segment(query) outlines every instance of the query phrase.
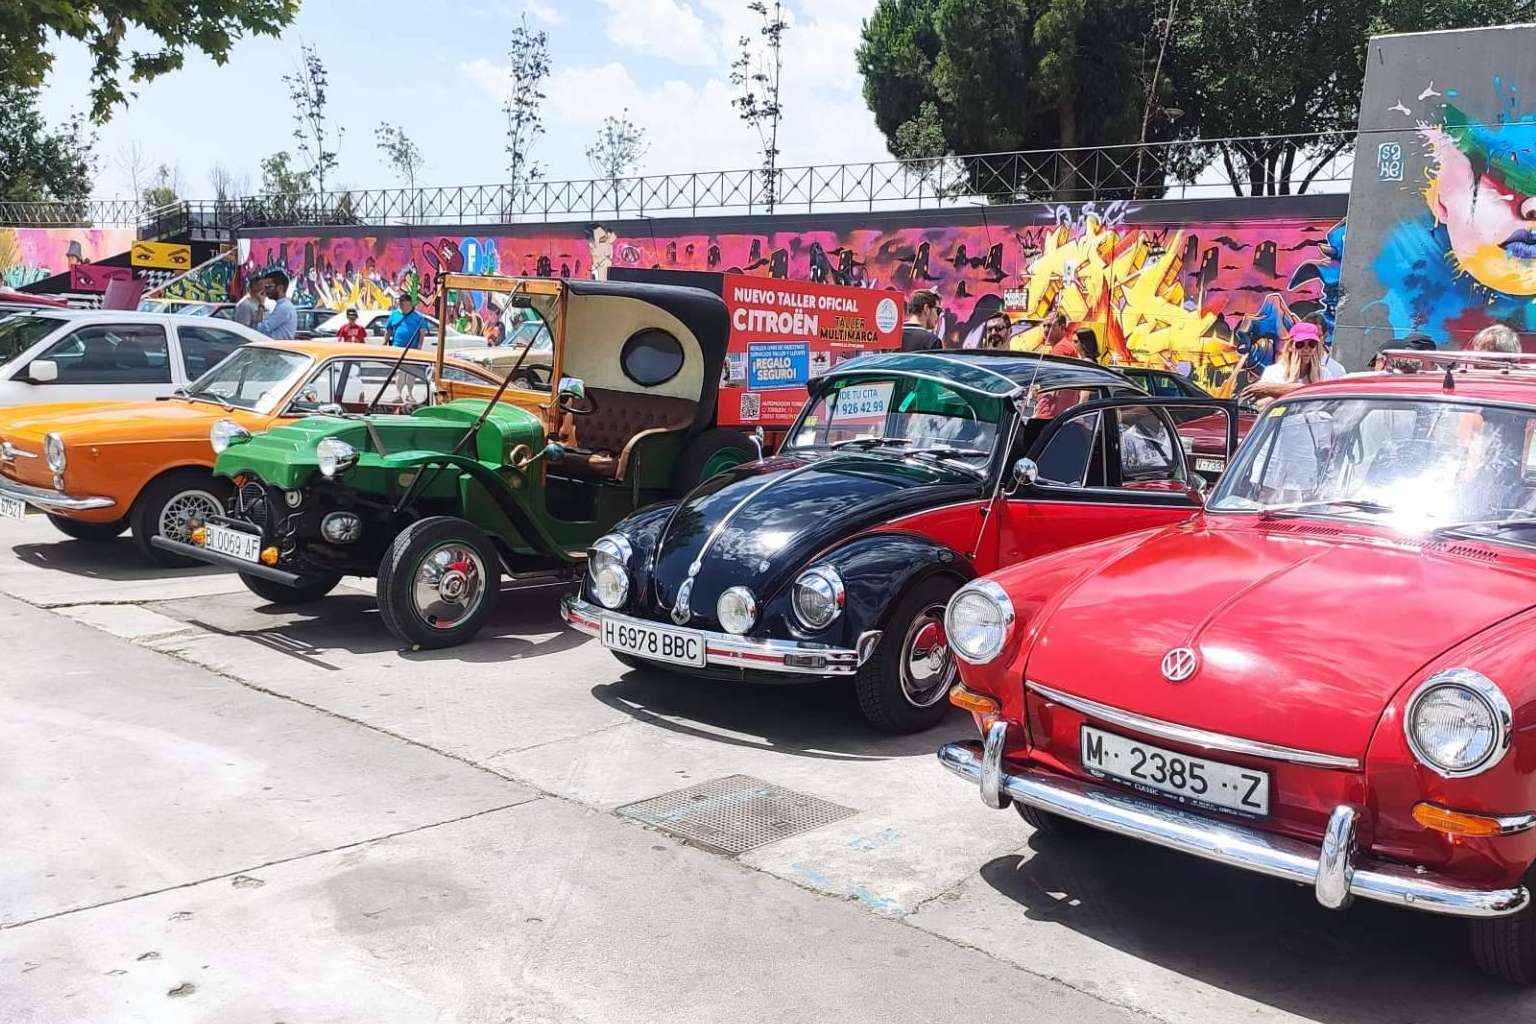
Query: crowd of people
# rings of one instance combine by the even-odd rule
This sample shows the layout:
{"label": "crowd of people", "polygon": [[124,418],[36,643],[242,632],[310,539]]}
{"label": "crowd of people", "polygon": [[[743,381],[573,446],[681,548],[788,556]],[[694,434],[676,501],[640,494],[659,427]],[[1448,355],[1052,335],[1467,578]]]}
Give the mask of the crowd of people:
{"label": "crowd of people", "polygon": [[[247,276],[244,294],[236,304],[232,316],[235,321],[275,340],[294,340],[298,331],[298,312],[289,295],[291,279],[281,268]],[[383,343],[393,347],[421,348],[431,323],[417,307],[414,296],[408,292],[402,292],[396,298],[383,330]],[[364,343],[368,338],[367,330],[359,321],[359,309],[350,306],[345,312],[345,322],[335,335],[341,342]]]}

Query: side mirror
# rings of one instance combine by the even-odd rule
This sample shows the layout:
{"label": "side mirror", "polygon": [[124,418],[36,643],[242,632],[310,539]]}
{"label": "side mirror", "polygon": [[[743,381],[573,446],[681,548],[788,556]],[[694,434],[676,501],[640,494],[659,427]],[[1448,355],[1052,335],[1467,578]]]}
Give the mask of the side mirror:
{"label": "side mirror", "polygon": [[546,461],[552,463],[557,463],[563,461],[566,453],[565,447],[557,442],[551,441],[546,444],[542,454]]}
{"label": "side mirror", "polygon": [[568,377],[561,377],[558,388],[558,396],[569,396],[575,398],[584,398],[586,393],[583,379]]}
{"label": "side mirror", "polygon": [[57,363],[51,360],[35,360],[28,366],[27,379],[32,383],[43,384],[56,382],[58,378],[58,368]]}
{"label": "side mirror", "polygon": [[1024,457],[1017,460],[1010,471],[1009,484],[1009,492],[1012,493],[1020,488],[1033,485],[1038,478],[1039,471],[1036,463],[1030,458]]}
{"label": "side mirror", "polygon": [[337,417],[345,416],[345,411],[344,407],[336,403],[325,403],[317,406],[316,413],[322,415],[339,416]]}

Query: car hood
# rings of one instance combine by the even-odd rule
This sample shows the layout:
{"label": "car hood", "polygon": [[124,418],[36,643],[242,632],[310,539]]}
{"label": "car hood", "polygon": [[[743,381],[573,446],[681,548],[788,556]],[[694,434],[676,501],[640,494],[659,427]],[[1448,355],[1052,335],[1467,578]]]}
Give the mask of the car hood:
{"label": "car hood", "polygon": [[984,485],[975,475],[887,455],[840,453],[819,457],[779,457],[742,466],[705,483],[679,504],[658,537],[649,600],[661,609],[670,609],[694,562],[699,564],[690,601],[699,621],[713,621],[715,602],[725,588],[738,585],[749,588],[760,603],[778,591],[811,557],[833,543],[894,517],[948,502],[978,497]]}
{"label": "car hood", "polygon": [[47,432],[59,432],[66,442],[161,439],[188,437],[207,438],[212,423],[227,414],[218,406],[173,399],[165,401],[126,402],[84,402],[26,406],[0,411],[0,438],[35,441],[39,446]]}
{"label": "car hood", "polygon": [[[1490,548],[1388,542],[1317,520],[1234,526],[1204,518],[1159,533],[1107,563],[1058,600],[1029,655],[1025,675],[1032,682],[1145,716],[1234,736],[1341,756],[1363,758],[1374,727],[1393,696],[1433,658],[1500,620],[1531,607],[1536,590],[1527,568],[1473,556]],[[1170,683],[1160,672],[1164,654],[1185,645],[1198,652],[1198,669],[1186,682]]]}

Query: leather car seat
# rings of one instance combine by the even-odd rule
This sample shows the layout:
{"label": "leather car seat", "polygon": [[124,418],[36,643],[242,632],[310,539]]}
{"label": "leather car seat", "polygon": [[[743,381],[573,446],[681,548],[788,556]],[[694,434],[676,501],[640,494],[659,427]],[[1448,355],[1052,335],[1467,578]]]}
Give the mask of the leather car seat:
{"label": "leather car seat", "polygon": [[561,463],[562,471],[588,476],[612,479],[621,477],[627,461],[624,457],[636,439],[645,434],[686,430],[693,425],[698,405],[694,400],[590,387],[587,391],[596,408],[590,415],[574,417],[576,445],[568,451]]}

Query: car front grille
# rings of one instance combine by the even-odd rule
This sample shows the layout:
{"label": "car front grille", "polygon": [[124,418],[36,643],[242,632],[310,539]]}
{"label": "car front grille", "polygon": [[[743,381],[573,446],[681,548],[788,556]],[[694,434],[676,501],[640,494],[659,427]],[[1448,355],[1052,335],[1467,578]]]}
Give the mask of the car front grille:
{"label": "car front grille", "polygon": [[265,486],[258,481],[251,480],[242,485],[236,492],[234,502],[234,512],[237,517],[247,521],[265,530],[269,517],[269,507]]}

